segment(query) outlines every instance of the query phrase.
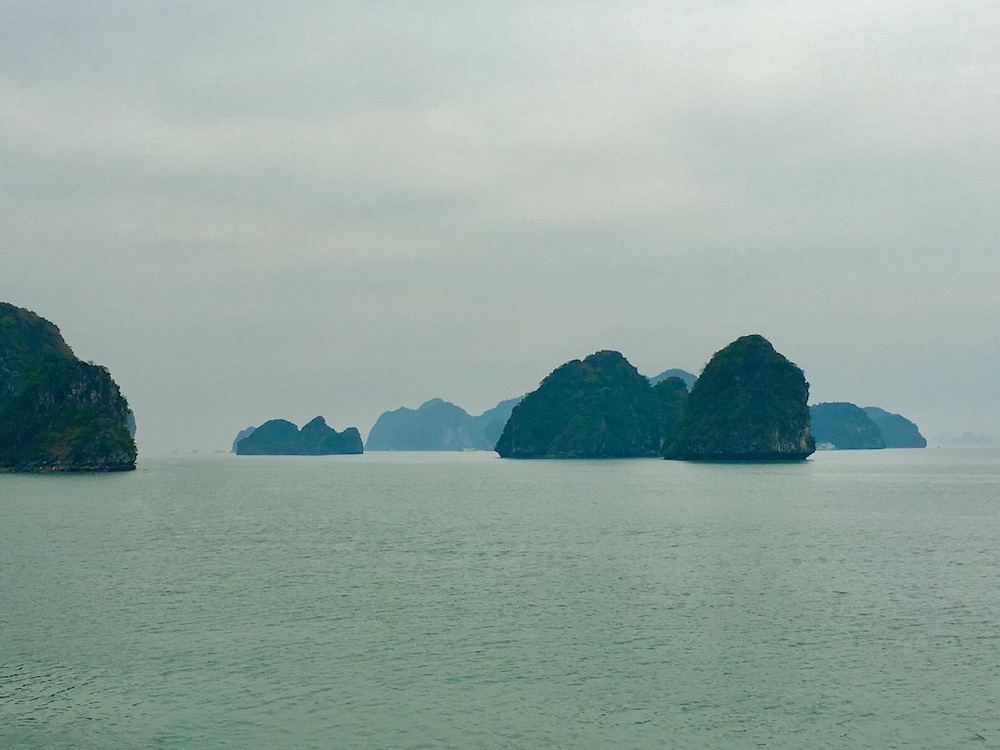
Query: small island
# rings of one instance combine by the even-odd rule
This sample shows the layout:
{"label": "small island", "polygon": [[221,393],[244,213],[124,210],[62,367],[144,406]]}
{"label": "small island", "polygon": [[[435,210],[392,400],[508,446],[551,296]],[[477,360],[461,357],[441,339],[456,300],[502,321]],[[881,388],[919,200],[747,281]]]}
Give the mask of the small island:
{"label": "small island", "polygon": [[134,425],[127,401],[106,368],[78,360],[55,325],[31,311],[6,303],[0,303],[0,471],[67,472],[109,472],[135,470],[137,451],[133,437]]}
{"label": "small island", "polygon": [[240,433],[244,436],[235,440],[234,451],[237,455],[350,455],[363,453],[363,443],[359,432],[354,426],[339,432],[329,427],[322,416],[317,416],[300,429],[294,423],[281,419],[270,420],[256,428],[248,428]]}
{"label": "small island", "polygon": [[811,434],[808,401],[809,386],[801,369],[775,350],[768,340],[757,334],[740,337],[713,356],[692,388],[674,440],[663,453],[666,458],[699,461],[777,461],[805,459],[815,451],[815,443]]}

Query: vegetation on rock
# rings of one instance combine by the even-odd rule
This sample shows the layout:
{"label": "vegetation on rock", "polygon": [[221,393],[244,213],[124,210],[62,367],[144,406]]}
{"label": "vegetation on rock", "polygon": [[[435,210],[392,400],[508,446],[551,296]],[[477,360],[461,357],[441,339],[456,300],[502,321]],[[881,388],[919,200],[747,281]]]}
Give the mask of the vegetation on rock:
{"label": "vegetation on rock", "polygon": [[235,452],[239,455],[322,455],[359,454],[363,453],[363,445],[359,431],[351,426],[340,433],[327,425],[323,417],[317,416],[300,430],[294,423],[281,419],[277,419],[266,422],[235,443]]}
{"label": "vegetation on rock", "polygon": [[686,387],[679,378],[671,378],[654,388],[619,352],[600,351],[582,360],[573,360],[559,367],[543,380],[538,389],[527,395],[513,410],[495,447],[500,456],[518,458],[614,458],[658,456],[666,440],[672,436],[673,427],[687,397]]}
{"label": "vegetation on rock", "polygon": [[106,368],[77,360],[55,325],[32,312],[0,302],[0,470],[37,471],[121,471],[135,469],[136,447],[129,429],[130,407]]}
{"label": "vegetation on rock", "polygon": [[755,334],[740,338],[715,354],[706,366],[692,389],[675,439],[663,453],[667,458],[690,460],[777,460],[804,459],[815,451],[815,445],[810,430],[807,383],[802,370],[778,353],[764,337]]}
{"label": "vegetation on rock", "polygon": [[75,356],[55,325],[32,312],[6,303],[0,303],[0,403],[4,403],[13,397],[29,378],[47,364],[76,360]]}

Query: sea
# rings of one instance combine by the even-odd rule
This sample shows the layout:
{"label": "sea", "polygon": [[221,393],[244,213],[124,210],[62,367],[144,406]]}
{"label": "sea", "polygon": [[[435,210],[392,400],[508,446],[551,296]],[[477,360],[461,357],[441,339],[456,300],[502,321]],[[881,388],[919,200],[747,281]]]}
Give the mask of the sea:
{"label": "sea", "polygon": [[0,475],[0,749],[198,748],[1000,748],[1000,449],[930,449],[820,452],[804,462],[772,464],[688,463],[648,459],[593,461],[504,460],[491,453],[381,453],[325,457],[141,456],[137,472],[103,475]]}

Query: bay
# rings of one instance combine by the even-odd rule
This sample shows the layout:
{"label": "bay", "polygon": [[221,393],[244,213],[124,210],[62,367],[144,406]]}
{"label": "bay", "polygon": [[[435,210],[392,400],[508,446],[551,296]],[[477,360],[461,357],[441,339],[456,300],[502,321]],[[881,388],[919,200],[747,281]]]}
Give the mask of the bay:
{"label": "bay", "polygon": [[660,461],[509,461],[488,453],[440,454],[375,453],[332,457],[144,457],[134,473],[98,476],[0,476],[0,748],[269,748],[850,747],[1000,747],[1000,593],[1000,453],[993,449],[824,452],[797,464],[694,464]]}

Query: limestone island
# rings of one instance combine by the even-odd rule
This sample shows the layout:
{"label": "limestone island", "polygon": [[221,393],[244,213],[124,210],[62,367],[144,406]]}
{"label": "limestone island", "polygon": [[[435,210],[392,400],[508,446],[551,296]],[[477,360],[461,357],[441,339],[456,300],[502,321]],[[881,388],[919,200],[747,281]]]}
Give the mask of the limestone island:
{"label": "limestone island", "polygon": [[927,447],[927,441],[920,432],[917,424],[899,414],[890,412],[879,407],[869,406],[862,409],[878,427],[887,448],[923,448]]}
{"label": "limestone island", "polygon": [[809,406],[811,431],[818,448],[850,450],[867,449],[882,449],[887,446],[878,426],[863,409],[852,403],[846,402],[825,402]]}
{"label": "limestone island", "polygon": [[580,360],[567,362],[552,372],[514,408],[495,446],[496,453],[505,458],[627,458],[660,456],[666,443],[671,437],[687,398],[687,388],[681,378],[669,377],[653,386],[617,351],[600,351]]}
{"label": "limestone island", "polygon": [[861,407],[849,402],[827,402],[809,406],[811,430],[818,449],[837,450],[863,450],[889,448],[924,448],[927,444],[916,424],[898,414],[894,414],[878,407]]}
{"label": "limestone island", "polygon": [[739,338],[713,356],[692,388],[674,439],[664,452],[666,458],[683,460],[750,461],[803,460],[815,451],[815,443],[811,433],[808,403],[808,384],[801,369],[777,352],[763,336],[754,334]]}
{"label": "limestone island", "polygon": [[281,419],[270,420],[258,427],[241,431],[242,438],[237,438],[234,445],[234,452],[239,455],[342,455],[363,453],[363,444],[359,431],[354,426],[339,432],[329,427],[322,416],[318,416],[299,429],[294,423]]}
{"label": "limestone island", "polygon": [[135,470],[137,450],[130,427],[131,414],[127,401],[106,368],[78,360],[55,325],[31,311],[6,303],[0,303],[0,471],[57,472],[106,472]]}
{"label": "limestone island", "polygon": [[369,451],[489,451],[493,449],[514,407],[520,399],[508,399],[478,416],[473,416],[453,403],[436,398],[428,401],[415,410],[404,407],[382,413],[369,432],[365,447]]}

